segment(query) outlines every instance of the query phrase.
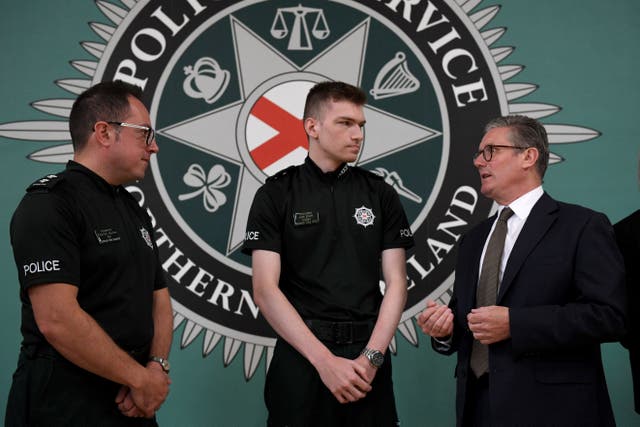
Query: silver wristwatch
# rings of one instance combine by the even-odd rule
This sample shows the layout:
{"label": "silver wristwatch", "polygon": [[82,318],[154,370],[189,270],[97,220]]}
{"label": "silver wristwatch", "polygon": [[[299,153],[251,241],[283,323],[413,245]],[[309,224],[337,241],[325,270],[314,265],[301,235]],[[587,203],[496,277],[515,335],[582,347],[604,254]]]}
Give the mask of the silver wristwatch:
{"label": "silver wristwatch", "polygon": [[363,355],[368,359],[370,363],[373,367],[377,368],[381,367],[384,361],[384,357],[383,353],[377,350],[366,348],[364,348],[361,353]]}
{"label": "silver wristwatch", "polygon": [[170,370],[170,365],[168,359],[156,356],[151,356],[150,355],[149,360],[150,361],[156,362],[160,364],[164,372],[168,374]]}

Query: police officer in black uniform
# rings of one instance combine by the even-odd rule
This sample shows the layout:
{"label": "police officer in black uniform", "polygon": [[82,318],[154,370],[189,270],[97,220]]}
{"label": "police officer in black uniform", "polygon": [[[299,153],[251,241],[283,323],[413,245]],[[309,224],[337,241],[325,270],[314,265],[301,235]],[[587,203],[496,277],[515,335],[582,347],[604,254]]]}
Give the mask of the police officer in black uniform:
{"label": "police officer in black uniform", "polygon": [[72,108],[69,121],[75,157],[60,174],[45,176],[30,186],[12,218],[10,233],[21,289],[23,339],[18,363],[8,400],[5,425],[13,426],[156,426],[155,412],[166,398],[170,381],[168,359],[172,335],[172,315],[170,299],[152,235],[153,229],[149,217],[121,184],[143,178],[150,156],[158,151],[148,112],[141,101],[141,89],[121,82],[103,82],[79,95]]}
{"label": "police officer in black uniform", "polygon": [[[286,169],[270,178],[256,194],[250,213],[243,251],[252,254],[254,298],[264,316],[279,336],[265,384],[265,400],[269,413],[268,426],[394,426],[398,424],[391,377],[391,362],[387,349],[399,322],[406,300],[405,249],[413,245],[412,233],[396,192],[377,175],[346,163],[356,161],[363,139],[365,94],[358,88],[341,82],[325,82],[314,85],[307,97],[304,113],[304,127],[309,139],[309,155],[304,164]],[[386,286],[384,296],[380,290],[380,269]]]}

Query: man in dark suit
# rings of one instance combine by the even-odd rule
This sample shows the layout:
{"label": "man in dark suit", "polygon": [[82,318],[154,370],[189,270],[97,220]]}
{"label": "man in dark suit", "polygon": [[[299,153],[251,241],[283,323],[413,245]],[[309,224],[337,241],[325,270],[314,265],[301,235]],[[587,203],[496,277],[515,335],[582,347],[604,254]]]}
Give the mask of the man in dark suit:
{"label": "man in dark suit", "polygon": [[473,162],[480,174],[482,193],[498,204],[498,214],[473,228],[460,241],[453,296],[448,307],[429,301],[417,321],[425,333],[431,336],[434,349],[443,354],[458,353],[456,409],[457,426],[609,426],[615,424],[602,366],[600,347],[601,342],[618,340],[624,332],[625,295],[623,263],[614,238],[613,230],[606,216],[585,208],[556,201],[542,190],[542,181],[549,159],[548,140],[544,127],[538,121],[522,116],[509,116],[496,119],[488,124]]}
{"label": "man in dark suit", "polygon": [[628,301],[628,329],[627,334],[621,342],[629,351],[633,382],[635,411],[640,415],[640,315],[637,310],[630,310],[631,303],[635,303],[640,300],[640,209],[614,225],[615,235],[625,263]]}

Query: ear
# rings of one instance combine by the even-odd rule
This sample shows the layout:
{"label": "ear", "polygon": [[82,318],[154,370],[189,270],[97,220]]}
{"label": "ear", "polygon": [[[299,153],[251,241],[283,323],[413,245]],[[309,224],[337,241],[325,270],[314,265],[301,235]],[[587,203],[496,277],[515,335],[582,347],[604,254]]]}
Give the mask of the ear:
{"label": "ear", "polygon": [[529,147],[525,150],[523,158],[523,168],[528,169],[535,166],[538,160],[539,156],[539,152],[537,148],[533,147]]}
{"label": "ear", "polygon": [[108,123],[104,121],[97,121],[94,126],[94,137],[100,146],[107,146],[111,145],[116,138],[115,130]]}
{"label": "ear", "polygon": [[311,117],[307,117],[303,122],[305,131],[310,138],[317,139],[318,135],[318,128],[319,124],[317,120],[315,118]]}

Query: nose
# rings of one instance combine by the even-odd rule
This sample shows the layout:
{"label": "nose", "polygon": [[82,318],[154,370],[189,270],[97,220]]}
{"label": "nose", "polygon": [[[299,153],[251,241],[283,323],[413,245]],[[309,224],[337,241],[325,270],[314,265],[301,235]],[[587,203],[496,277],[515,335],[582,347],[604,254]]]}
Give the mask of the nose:
{"label": "nose", "polygon": [[354,126],[355,129],[352,135],[352,139],[359,141],[362,141],[364,136],[363,127],[359,126]]}
{"label": "nose", "polygon": [[155,138],[155,136],[151,143],[147,146],[147,150],[151,152],[153,154],[157,154],[159,151],[159,147]]}
{"label": "nose", "polygon": [[482,153],[478,153],[473,160],[473,163],[476,168],[479,168],[484,166],[487,164]]}

